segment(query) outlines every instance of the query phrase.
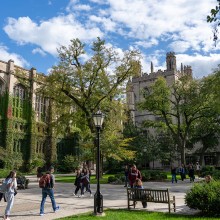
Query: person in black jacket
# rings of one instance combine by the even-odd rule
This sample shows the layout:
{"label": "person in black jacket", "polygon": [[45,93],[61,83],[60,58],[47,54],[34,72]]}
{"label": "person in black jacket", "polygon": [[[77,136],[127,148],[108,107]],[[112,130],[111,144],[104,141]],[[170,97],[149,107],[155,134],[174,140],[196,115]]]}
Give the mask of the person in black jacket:
{"label": "person in black jacket", "polygon": [[195,173],[194,169],[192,165],[190,165],[189,168],[188,173],[190,180],[190,182],[194,182],[195,177]]}
{"label": "person in black jacket", "polygon": [[84,190],[86,187],[86,192],[89,192],[90,193],[90,197],[92,197],[92,193],[90,187],[89,172],[87,168],[83,168],[82,172],[82,176],[81,178],[82,186],[81,195],[83,198],[84,194]]}
{"label": "person in black jacket", "polygon": [[125,179],[125,183],[124,187],[127,187],[128,185],[128,181],[129,169],[128,165],[126,165],[124,171]]}
{"label": "person in black jacket", "polygon": [[[76,176],[76,178],[74,184],[76,186],[75,191],[73,194],[75,197],[80,189],[81,191],[82,189],[82,184],[81,179],[82,175],[80,169],[77,169]],[[79,195],[78,197],[80,197]]]}
{"label": "person in black jacket", "polygon": [[176,184],[177,182],[177,180],[176,173],[177,175],[176,171],[177,173],[176,167],[172,165],[171,168],[172,182],[173,184],[175,180]]}

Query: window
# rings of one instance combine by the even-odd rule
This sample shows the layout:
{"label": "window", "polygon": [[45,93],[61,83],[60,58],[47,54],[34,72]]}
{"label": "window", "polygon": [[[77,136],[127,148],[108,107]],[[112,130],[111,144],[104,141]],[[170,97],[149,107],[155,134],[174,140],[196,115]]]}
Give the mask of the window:
{"label": "window", "polygon": [[205,165],[214,165],[214,156],[206,156],[204,157]]}
{"label": "window", "polygon": [[44,153],[45,143],[46,142],[41,141],[37,141],[36,149],[36,153],[40,154]]}
{"label": "window", "polygon": [[16,153],[21,152],[22,140],[14,140],[13,152],[18,152]]}
{"label": "window", "polygon": [[36,95],[35,106],[36,117],[38,121],[48,122],[48,114],[49,100],[46,98],[42,96],[38,95]]}
{"label": "window", "polygon": [[23,86],[19,84],[15,86],[13,90],[13,116],[19,118],[24,118],[28,116],[24,114],[27,113],[28,106],[27,97],[27,92],[24,86]]}

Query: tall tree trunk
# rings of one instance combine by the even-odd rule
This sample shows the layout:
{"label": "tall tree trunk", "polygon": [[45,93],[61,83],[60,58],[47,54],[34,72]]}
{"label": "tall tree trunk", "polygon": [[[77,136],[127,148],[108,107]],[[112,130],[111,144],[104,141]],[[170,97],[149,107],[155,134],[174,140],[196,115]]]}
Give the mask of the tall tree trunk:
{"label": "tall tree trunk", "polygon": [[181,153],[181,163],[185,165],[186,165],[185,153],[186,147],[186,143],[184,140],[181,147],[180,145]]}

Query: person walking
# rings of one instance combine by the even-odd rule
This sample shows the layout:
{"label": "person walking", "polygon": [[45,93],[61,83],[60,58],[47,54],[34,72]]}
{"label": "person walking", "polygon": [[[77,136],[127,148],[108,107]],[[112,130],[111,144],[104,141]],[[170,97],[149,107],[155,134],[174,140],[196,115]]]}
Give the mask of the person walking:
{"label": "person walking", "polygon": [[80,169],[77,169],[75,183],[74,184],[76,187],[74,192],[73,194],[75,197],[80,189],[81,192],[82,188],[82,184],[81,181],[82,175]]}
{"label": "person walking", "polygon": [[3,184],[6,184],[7,186],[7,191],[5,192],[5,196],[7,203],[5,211],[5,214],[3,218],[5,220],[10,220],[9,218],[10,212],[13,206],[14,202],[14,198],[16,191],[17,188],[16,173],[15,171],[11,171],[4,181],[3,180]]}
{"label": "person walking", "polygon": [[83,198],[84,194],[84,188],[86,188],[86,192],[89,192],[91,197],[92,197],[92,193],[90,188],[89,173],[89,172],[87,168],[83,168],[82,172],[82,176],[81,178],[82,186],[81,195]]}
{"label": "person walking", "polygon": [[171,168],[172,182],[173,184],[175,180],[176,184],[177,183],[176,172],[176,167],[172,165]]}
{"label": "person walking", "polygon": [[188,173],[190,180],[190,182],[194,182],[195,176],[195,174],[194,169],[192,165],[189,165],[189,169]]}
{"label": "person walking", "polygon": [[200,173],[201,167],[198,161],[197,161],[195,166],[196,170],[196,174],[199,180],[200,176]]}
{"label": "person walking", "polygon": [[179,173],[181,177],[181,179],[183,182],[186,177],[186,169],[184,164],[182,164],[179,169]]}
{"label": "person walking", "polygon": [[132,189],[134,184],[136,180],[137,179],[138,179],[142,180],[142,176],[140,171],[137,169],[136,165],[133,164],[130,171],[129,172],[128,177],[130,186],[131,186]]}
{"label": "person walking", "polygon": [[126,165],[124,171],[125,179],[125,183],[124,187],[127,187],[128,185],[128,181],[129,169],[128,165]]}
{"label": "person walking", "polygon": [[[54,167],[51,166],[46,174],[50,174],[49,175],[50,180],[44,188],[42,188],[42,199],[40,207],[40,215],[43,216],[44,214],[44,205],[48,194],[48,196],[49,196],[51,200],[52,206],[54,212],[58,211],[60,208],[61,207],[57,206],[54,198],[54,191],[53,191],[55,183],[55,178],[53,174],[54,172]],[[44,178],[44,176],[40,177],[43,178]]]}

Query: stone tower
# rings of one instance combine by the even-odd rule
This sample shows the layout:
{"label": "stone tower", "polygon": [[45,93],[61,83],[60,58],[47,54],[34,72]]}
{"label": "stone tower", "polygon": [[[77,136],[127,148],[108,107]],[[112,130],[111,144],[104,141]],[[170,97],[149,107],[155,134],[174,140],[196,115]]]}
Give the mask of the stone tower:
{"label": "stone tower", "polygon": [[176,57],[174,52],[170,52],[166,54],[166,59],[167,71],[176,71],[177,67],[176,66]]}

